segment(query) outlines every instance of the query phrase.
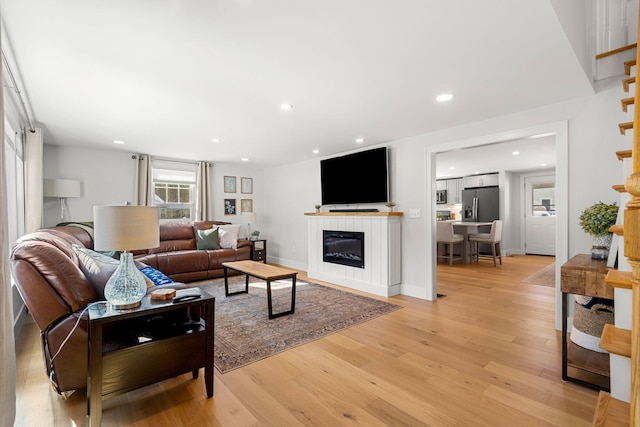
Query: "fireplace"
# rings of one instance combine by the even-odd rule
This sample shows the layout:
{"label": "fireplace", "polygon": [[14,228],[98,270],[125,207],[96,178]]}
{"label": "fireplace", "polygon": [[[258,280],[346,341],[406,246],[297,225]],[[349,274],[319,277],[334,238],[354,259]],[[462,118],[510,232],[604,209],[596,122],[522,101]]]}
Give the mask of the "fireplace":
{"label": "fireplace", "polygon": [[364,269],[364,232],[339,231],[323,230],[323,261],[325,262],[338,264],[360,268]]}

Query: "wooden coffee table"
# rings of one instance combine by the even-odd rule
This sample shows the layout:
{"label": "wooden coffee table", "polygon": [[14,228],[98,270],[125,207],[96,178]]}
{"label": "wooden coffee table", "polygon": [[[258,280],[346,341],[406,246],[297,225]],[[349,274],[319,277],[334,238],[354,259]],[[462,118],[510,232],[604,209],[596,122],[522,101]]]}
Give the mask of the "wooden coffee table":
{"label": "wooden coffee table", "polygon": [[[268,302],[268,318],[270,319],[294,313],[295,309],[296,281],[297,271],[253,261],[246,261],[226,262],[222,263],[224,269],[225,289],[225,296],[230,296],[243,293],[248,293],[249,287],[249,276],[254,277],[266,281]],[[272,307],[271,282],[275,280],[287,279],[292,278],[291,308],[287,311],[274,314]],[[246,275],[245,287],[242,291],[229,292],[228,277],[228,268]]]}

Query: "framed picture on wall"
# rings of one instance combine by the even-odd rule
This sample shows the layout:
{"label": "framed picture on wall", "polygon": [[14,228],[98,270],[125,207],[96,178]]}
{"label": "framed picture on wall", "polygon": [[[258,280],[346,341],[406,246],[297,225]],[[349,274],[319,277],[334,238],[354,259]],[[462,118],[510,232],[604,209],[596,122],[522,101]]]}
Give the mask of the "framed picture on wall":
{"label": "framed picture on wall", "polygon": [[236,177],[234,176],[224,176],[224,192],[227,193],[236,193]]}
{"label": "framed picture on wall", "polygon": [[236,215],[236,199],[224,199],[224,215]]}
{"label": "framed picture on wall", "polygon": [[252,194],[253,192],[253,179],[248,177],[242,177],[241,180],[241,193],[246,194]]}
{"label": "framed picture on wall", "polygon": [[241,212],[253,212],[253,200],[251,199],[241,199]]}

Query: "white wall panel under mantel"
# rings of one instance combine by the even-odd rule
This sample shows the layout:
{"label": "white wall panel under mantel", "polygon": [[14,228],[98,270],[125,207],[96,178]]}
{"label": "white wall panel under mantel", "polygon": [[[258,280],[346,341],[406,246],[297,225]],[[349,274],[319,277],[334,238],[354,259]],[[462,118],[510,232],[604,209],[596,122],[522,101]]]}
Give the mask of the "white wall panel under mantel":
{"label": "white wall panel under mantel", "polygon": [[[308,214],[308,277],[326,281],[359,290],[386,297],[400,294],[401,274],[401,221],[402,213],[384,213],[352,215],[322,213],[320,214]],[[323,262],[323,230],[358,232],[364,232],[364,268],[353,267]]]}

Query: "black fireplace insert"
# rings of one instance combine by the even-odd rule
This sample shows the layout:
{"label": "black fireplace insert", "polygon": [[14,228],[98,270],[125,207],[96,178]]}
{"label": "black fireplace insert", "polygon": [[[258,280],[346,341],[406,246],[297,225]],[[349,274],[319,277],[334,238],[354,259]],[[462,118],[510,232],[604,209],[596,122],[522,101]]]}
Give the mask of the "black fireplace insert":
{"label": "black fireplace insert", "polygon": [[364,268],[364,232],[337,231],[327,230],[323,230],[323,261],[326,262],[338,264],[360,268]]}

